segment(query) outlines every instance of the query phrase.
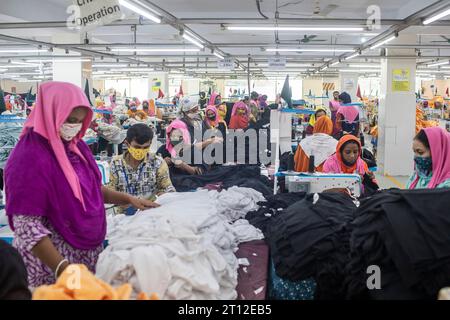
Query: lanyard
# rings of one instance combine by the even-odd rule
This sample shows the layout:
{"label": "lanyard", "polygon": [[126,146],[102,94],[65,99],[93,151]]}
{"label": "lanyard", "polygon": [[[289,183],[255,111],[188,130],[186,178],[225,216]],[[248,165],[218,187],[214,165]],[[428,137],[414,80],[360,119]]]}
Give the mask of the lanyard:
{"label": "lanyard", "polygon": [[[124,174],[126,185],[126,191],[130,194],[136,196],[137,194],[137,189],[135,185],[132,189],[132,186],[129,181],[127,171],[124,166],[122,169],[122,170]],[[145,168],[145,164],[144,163],[139,172],[138,179],[137,181],[140,181],[140,178],[144,168]],[[133,191],[134,189],[134,193]]]}

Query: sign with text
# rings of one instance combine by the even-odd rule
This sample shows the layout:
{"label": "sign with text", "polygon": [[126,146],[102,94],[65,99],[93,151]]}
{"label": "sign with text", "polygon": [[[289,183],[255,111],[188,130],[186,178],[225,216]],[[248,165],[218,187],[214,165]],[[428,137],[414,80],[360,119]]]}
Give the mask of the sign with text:
{"label": "sign with text", "polygon": [[231,71],[234,70],[234,59],[230,58],[226,58],[222,60],[219,60],[218,63],[218,69],[223,70]]}
{"label": "sign with text", "polygon": [[67,8],[67,13],[71,14],[67,20],[67,28],[74,30],[81,30],[85,31],[111,23],[122,18],[122,14],[121,7],[118,0],[73,0],[73,4]]}
{"label": "sign with text", "polygon": [[269,70],[284,70],[286,67],[286,58],[284,57],[270,57],[268,61],[268,66]]}
{"label": "sign with text", "polygon": [[411,84],[410,83],[410,70],[408,69],[394,69],[393,71],[392,86],[392,91],[395,92],[405,92],[410,91]]}

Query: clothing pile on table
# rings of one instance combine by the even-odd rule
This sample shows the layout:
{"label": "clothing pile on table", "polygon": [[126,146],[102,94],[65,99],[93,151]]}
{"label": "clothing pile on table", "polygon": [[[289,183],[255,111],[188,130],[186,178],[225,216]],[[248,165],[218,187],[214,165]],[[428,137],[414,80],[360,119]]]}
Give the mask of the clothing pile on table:
{"label": "clothing pile on table", "polygon": [[208,187],[221,190],[222,189],[227,189],[234,186],[244,187],[254,189],[260,192],[265,196],[273,193],[273,183],[271,183],[267,177],[261,175],[261,170],[259,166],[255,165],[232,165],[228,166],[219,166],[202,175],[171,175],[172,182],[177,191],[181,192],[185,192],[204,187]]}
{"label": "clothing pile on table", "polygon": [[[258,191],[244,188],[234,188],[222,192],[202,190],[186,193],[172,193],[161,196],[157,201],[161,207],[137,213],[133,216],[111,216],[108,221],[108,246],[99,257],[96,275],[113,286],[130,283],[134,293],[143,292],[149,293],[154,292],[162,299],[235,299],[239,296],[236,291],[239,262],[235,255],[241,241],[261,240],[263,236],[261,232],[241,218],[250,210],[256,210],[260,201],[265,200]],[[244,194],[247,201],[240,202]],[[240,216],[237,212],[244,212]]]}
{"label": "clothing pile on table", "polygon": [[110,125],[105,123],[99,123],[98,130],[98,135],[103,138],[110,142],[115,144],[119,144],[123,142],[125,140],[126,136],[126,132],[124,131],[120,128],[114,125]]}
{"label": "clothing pile on table", "polygon": [[341,299],[345,297],[345,289],[342,285],[346,276],[344,270],[348,261],[350,229],[349,224],[352,220],[356,205],[349,196],[339,193],[323,193],[321,194],[309,194],[302,200],[295,203],[271,219],[265,234],[271,249],[271,254],[275,267],[277,275],[288,280],[295,281],[308,280],[313,277],[317,284],[315,299]]}
{"label": "clothing pile on table", "polygon": [[[347,271],[348,298],[355,299],[436,299],[440,289],[450,285],[450,247],[449,243],[450,225],[450,190],[442,189],[428,190],[393,190],[385,191],[363,201],[356,213],[356,217],[352,224],[353,232],[351,238],[351,260],[348,265]],[[369,276],[367,270],[369,266],[379,266],[381,273],[381,289],[369,291],[366,284]]]}

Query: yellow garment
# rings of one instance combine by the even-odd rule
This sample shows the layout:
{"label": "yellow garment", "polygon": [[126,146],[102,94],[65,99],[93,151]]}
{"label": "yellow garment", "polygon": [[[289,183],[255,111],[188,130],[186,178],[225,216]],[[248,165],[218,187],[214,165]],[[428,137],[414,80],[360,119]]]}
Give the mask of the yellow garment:
{"label": "yellow garment", "polygon": [[[96,277],[89,271],[85,265],[78,264],[74,264],[67,267],[60,276],[54,285],[45,285],[37,288],[33,294],[33,300],[129,300],[132,292],[132,288],[130,284],[125,284],[115,289],[106,283]],[[138,300],[149,300],[147,295],[144,292],[138,295]],[[150,300],[158,300],[158,297],[154,294],[152,294]]]}

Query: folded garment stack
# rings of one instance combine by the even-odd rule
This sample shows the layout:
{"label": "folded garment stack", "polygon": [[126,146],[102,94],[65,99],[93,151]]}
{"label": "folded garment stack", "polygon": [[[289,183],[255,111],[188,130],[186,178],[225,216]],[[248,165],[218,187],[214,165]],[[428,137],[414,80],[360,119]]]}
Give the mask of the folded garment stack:
{"label": "folded garment stack", "polygon": [[356,205],[349,196],[339,193],[308,194],[305,199],[297,202],[286,209],[271,220],[266,232],[266,237],[271,249],[271,254],[275,267],[277,275],[287,280],[298,281],[314,278],[317,284],[315,299],[345,299],[345,289],[343,285],[345,277],[345,267],[348,261],[350,232],[349,223],[353,218]]}
{"label": "folded garment stack", "polygon": [[[351,236],[351,260],[347,267],[348,276],[347,281],[349,299],[436,299],[440,289],[450,285],[450,246],[448,241],[450,232],[450,191],[445,189],[434,190],[389,190],[373,196],[363,201],[356,213],[356,217],[352,224],[353,232]],[[367,280],[374,271],[367,273],[369,266],[375,266],[379,268],[381,289],[368,291]]]}
{"label": "folded garment stack", "polygon": [[[202,190],[195,192],[165,194],[157,200],[161,207],[138,213],[131,217],[118,216],[109,220],[108,233],[109,245],[100,256],[97,266],[97,276],[113,286],[118,286],[124,283],[130,283],[134,293],[144,292],[148,294],[155,292],[162,299],[216,299],[231,300],[236,299],[237,273],[239,262],[235,255],[240,242],[261,239],[262,233],[235,214],[239,210],[255,210],[257,202],[261,200],[262,195],[253,190],[243,188],[222,192]],[[242,204],[237,203],[236,194],[246,195],[252,201]]]}

